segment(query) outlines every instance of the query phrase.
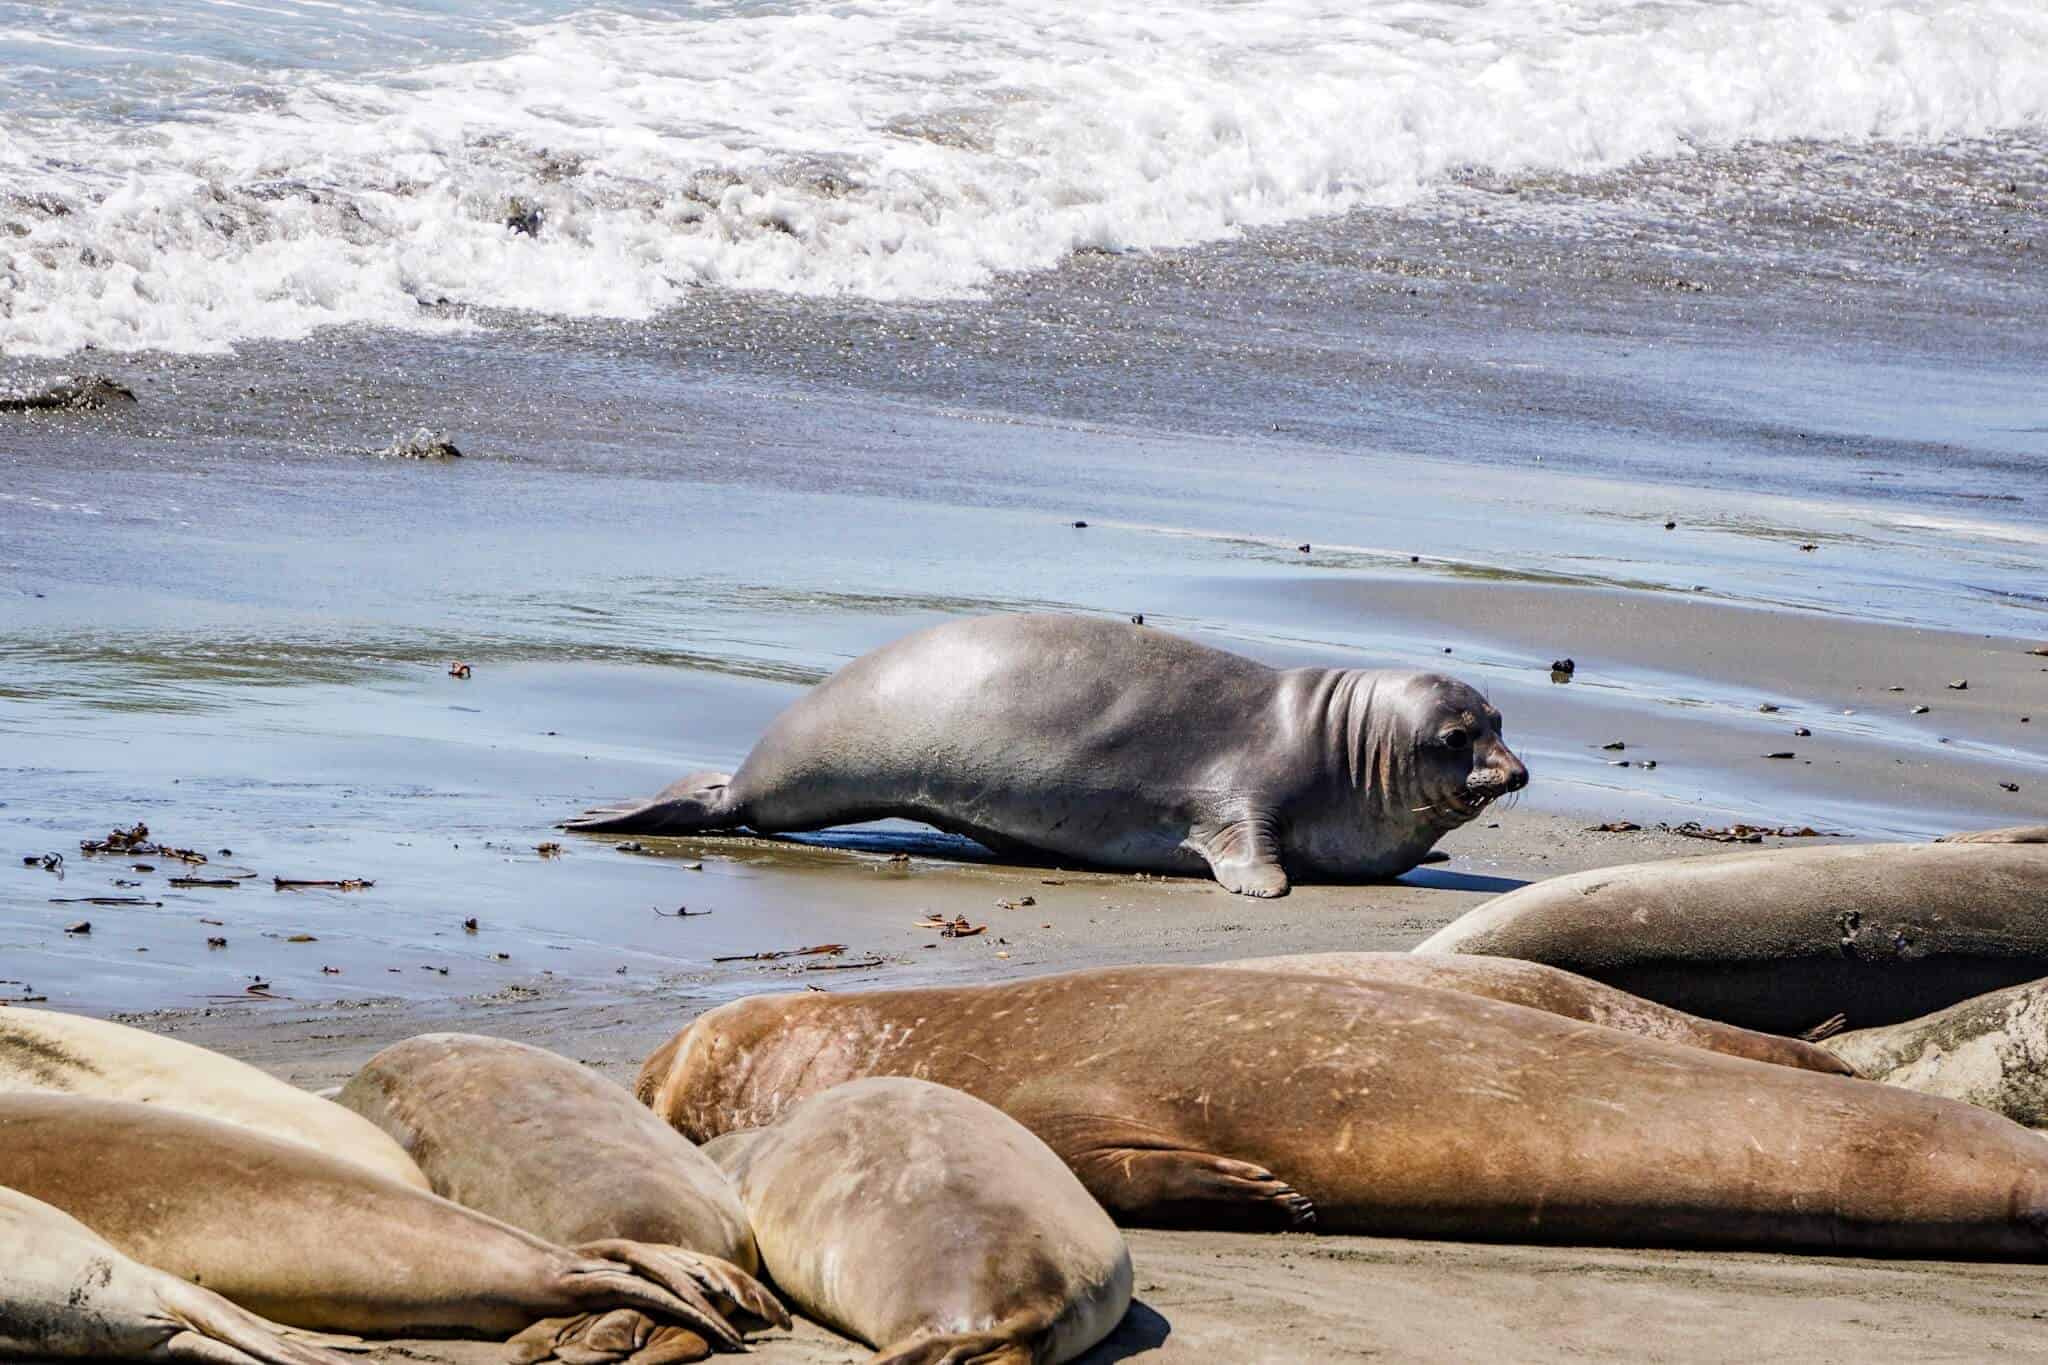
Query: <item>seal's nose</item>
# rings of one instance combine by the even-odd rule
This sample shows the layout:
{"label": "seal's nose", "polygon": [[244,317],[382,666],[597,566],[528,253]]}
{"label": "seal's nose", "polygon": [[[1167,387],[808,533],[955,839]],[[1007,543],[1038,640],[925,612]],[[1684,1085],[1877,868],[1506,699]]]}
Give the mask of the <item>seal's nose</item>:
{"label": "seal's nose", "polygon": [[1529,775],[1526,766],[1503,746],[1500,751],[1501,764],[1505,777],[1505,788],[1509,793],[1524,789],[1528,785]]}

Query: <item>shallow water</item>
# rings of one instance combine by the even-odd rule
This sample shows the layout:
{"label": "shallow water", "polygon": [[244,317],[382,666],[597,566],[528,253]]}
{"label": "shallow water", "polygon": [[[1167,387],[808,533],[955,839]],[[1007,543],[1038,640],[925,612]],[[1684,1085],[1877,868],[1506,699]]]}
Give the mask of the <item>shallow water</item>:
{"label": "shallow water", "polygon": [[[649,6],[599,18],[566,4],[269,6],[248,22],[193,0],[181,7],[1,5],[0,229],[1,388],[72,370],[111,371],[142,399],[101,413],[0,415],[0,826],[22,856],[142,818],[171,843],[207,842],[266,875],[373,877],[370,893],[167,892],[145,913],[50,905],[49,896],[107,891],[121,864],[74,859],[66,877],[0,870],[0,973],[87,1006],[193,1000],[261,973],[295,991],[474,991],[531,975],[639,972],[763,946],[749,924],[654,919],[694,875],[786,937],[832,939],[854,859],[754,851],[691,875],[574,840],[560,861],[532,853],[558,815],[739,759],[773,710],[844,661],[908,629],[961,612],[1039,608],[1134,615],[1275,661],[1446,667],[1492,690],[1538,777],[1525,808],[1650,819],[1763,819],[1897,837],[2048,815],[2048,678],[2017,647],[2048,638],[2047,165],[2035,7],[1879,5],[1846,19],[1817,4],[1104,9],[1038,36],[1004,7]],[[451,436],[466,458],[429,464],[378,455],[421,426]],[[1758,763],[1797,717],[1815,746],[1794,765]],[[1654,775],[1598,747],[1619,734],[1663,756]],[[194,922],[244,902],[223,956]],[[504,226],[512,198],[545,208],[537,236]],[[1587,666],[1567,688],[1546,675],[1563,653]]]}

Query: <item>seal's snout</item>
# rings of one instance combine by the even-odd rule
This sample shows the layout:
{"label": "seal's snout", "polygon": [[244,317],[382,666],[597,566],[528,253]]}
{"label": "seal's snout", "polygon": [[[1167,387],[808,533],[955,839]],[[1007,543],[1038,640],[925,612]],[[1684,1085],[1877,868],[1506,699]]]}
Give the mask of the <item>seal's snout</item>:
{"label": "seal's snout", "polygon": [[1505,791],[1511,793],[1525,789],[1529,780],[1529,773],[1522,761],[1504,747],[1500,745],[1494,769],[1502,775],[1502,785]]}

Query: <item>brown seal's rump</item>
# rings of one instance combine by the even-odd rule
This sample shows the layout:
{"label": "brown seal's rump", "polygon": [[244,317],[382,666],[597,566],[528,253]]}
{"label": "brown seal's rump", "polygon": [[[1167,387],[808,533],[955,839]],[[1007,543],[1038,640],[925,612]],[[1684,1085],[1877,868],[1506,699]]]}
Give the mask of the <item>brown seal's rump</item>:
{"label": "brown seal's rump", "polygon": [[959,1091],[904,1078],[875,1078],[847,1083],[802,1100],[774,1127],[720,1137],[707,1149],[732,1177],[753,1220],[768,1273],[808,1316],[880,1349],[873,1365],[934,1365],[971,1359],[979,1365],[1058,1365],[1081,1354],[1112,1331],[1130,1301],[1132,1272],[1122,1235],[1096,1202],[1045,1144],[1000,1111]]}
{"label": "brown seal's rump", "polygon": [[2048,1131],[2048,979],[1988,993],[1927,1016],[1887,1026],[1842,1034],[1822,1044],[1872,1079],[1922,1093],[1942,1096],[1987,1108],[2029,1128]]}
{"label": "brown seal's rump", "polygon": [[0,1359],[67,1359],[193,1362],[205,1365],[347,1365],[351,1357],[282,1335],[285,1330],[239,1308],[213,1292],[129,1259],[75,1219],[50,1205],[9,1189],[0,1191]]}
{"label": "brown seal's rump", "polygon": [[713,1161],[653,1116],[626,1089],[574,1061],[523,1043],[468,1034],[428,1034],[396,1043],[377,1054],[343,1087],[336,1100],[389,1134],[419,1164],[436,1193],[564,1247],[610,1238],[672,1245],[717,1258],[749,1274],[758,1266],[754,1241],[739,1199]]}
{"label": "brown seal's rump", "polygon": [[1231,892],[1262,897],[1285,895],[1293,878],[1388,879],[1414,868],[1436,841],[1527,781],[1527,771],[1502,740],[1499,712],[1471,687],[1443,675],[1387,670],[1272,667],[1158,630],[1081,616],[1022,614],[959,619],[910,635],[857,659],[781,713],[735,774],[693,772],[649,800],[589,811],[562,827],[587,832],[698,833],[747,828],[763,834],[807,831],[889,817],[919,820],[1001,850],[1019,849],[1116,868],[1212,876]]}
{"label": "brown seal's rump", "polygon": [[1485,954],[1547,963],[1688,1012],[1768,1032],[1796,1035],[1837,1014],[1854,1030],[1912,1019],[1992,990],[2048,975],[2048,845],[1918,843],[1757,850],[1599,869],[1538,882],[1481,904],[1418,946],[1415,952]]}
{"label": "brown seal's rump", "polygon": [[37,1093],[0,1094],[0,1184],[58,1207],[138,1261],[202,1284],[253,1312],[299,1327],[381,1335],[448,1334],[502,1336],[549,1317],[634,1309],[730,1348],[741,1343],[687,1268],[670,1267],[665,1249],[617,1241],[579,1252],[558,1247],[443,1199],[309,1148],[227,1124],[140,1104]]}
{"label": "brown seal's rump", "polygon": [[641,1077],[658,1113],[696,1140],[775,1122],[803,1097],[857,1076],[905,1075],[953,1086],[998,1106],[1042,1138],[1119,1220],[1266,1227],[1304,1224],[1332,1232],[1534,1242],[1743,1246],[2036,1258],[2048,1245],[2048,1146],[2027,1130],[1969,1105],[1643,1038],[1492,1000],[1422,987],[1337,982],[1195,966],[1101,969],[977,987],[751,997],[705,1013]]}
{"label": "brown seal's rump", "polygon": [[1245,959],[1214,964],[1219,967],[1354,981],[1405,984],[1451,990],[1515,1004],[1636,1034],[1754,1060],[1841,1075],[1856,1075],[1853,1066],[1829,1051],[1803,1041],[1749,1030],[1690,1015],[1559,969],[1516,959],[1457,954],[1423,955],[1393,952],[1333,952]]}

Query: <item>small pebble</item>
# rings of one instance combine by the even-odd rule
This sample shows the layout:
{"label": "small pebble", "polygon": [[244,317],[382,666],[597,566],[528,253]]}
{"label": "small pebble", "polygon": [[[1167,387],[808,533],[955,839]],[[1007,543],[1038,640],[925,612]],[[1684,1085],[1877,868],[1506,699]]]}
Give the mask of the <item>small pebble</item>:
{"label": "small pebble", "polygon": [[1967,690],[1969,684],[1967,679],[1960,679],[1949,682],[1948,687],[1952,690]]}
{"label": "small pebble", "polygon": [[1911,708],[1911,714],[1918,715],[1926,714],[1930,712],[1931,708],[1924,704],[1919,704]]}
{"label": "small pebble", "polygon": [[1809,728],[1803,727],[1797,727],[1794,732],[1795,736],[1802,737],[1810,737],[1812,732]]}
{"label": "small pebble", "polygon": [[1776,705],[1769,703],[1759,704],[1758,711],[1764,713],[1775,713],[1781,709]]}
{"label": "small pebble", "polygon": [[1794,751],[1775,751],[1762,755],[1769,759],[1791,759],[1795,757]]}

